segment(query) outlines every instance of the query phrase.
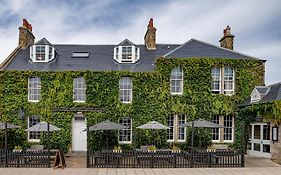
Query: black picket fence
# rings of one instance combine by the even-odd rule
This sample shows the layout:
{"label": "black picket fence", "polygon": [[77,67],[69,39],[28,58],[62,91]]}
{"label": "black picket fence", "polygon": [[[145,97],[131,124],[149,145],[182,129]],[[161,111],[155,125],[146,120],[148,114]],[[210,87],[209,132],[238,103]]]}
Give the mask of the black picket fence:
{"label": "black picket fence", "polygon": [[0,150],[0,167],[9,167],[28,168],[47,168],[51,166],[51,162],[49,158],[49,155],[48,150],[36,150],[20,151],[6,150],[8,151]]}
{"label": "black picket fence", "polygon": [[201,150],[195,150],[191,151],[179,152],[165,151],[147,152],[135,151],[111,152],[92,151],[88,151],[87,162],[87,167],[90,168],[192,168],[229,167],[244,167],[244,155],[240,151],[228,150],[217,150],[213,151]]}

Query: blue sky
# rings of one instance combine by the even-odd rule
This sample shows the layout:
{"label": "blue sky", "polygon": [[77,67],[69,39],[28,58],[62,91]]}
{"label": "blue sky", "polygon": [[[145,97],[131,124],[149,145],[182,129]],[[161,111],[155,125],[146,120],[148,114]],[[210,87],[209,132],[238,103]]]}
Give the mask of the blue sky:
{"label": "blue sky", "polygon": [[154,23],[157,29],[157,43],[174,43],[178,44],[183,43],[192,38],[198,39],[215,45],[219,45],[218,41],[221,37],[223,28],[230,25],[235,36],[234,46],[234,50],[249,55],[261,58],[267,60],[266,65],[266,84],[269,84],[281,81],[281,0],[206,0],[202,1],[186,0],[78,0],[0,0],[0,62],[6,58],[18,44],[18,28],[21,24],[24,17],[33,25],[33,32],[37,40],[46,37],[51,43],[58,44],[117,44],[126,38],[137,44],[143,43],[143,39],[148,21],[152,16],[154,19]]}

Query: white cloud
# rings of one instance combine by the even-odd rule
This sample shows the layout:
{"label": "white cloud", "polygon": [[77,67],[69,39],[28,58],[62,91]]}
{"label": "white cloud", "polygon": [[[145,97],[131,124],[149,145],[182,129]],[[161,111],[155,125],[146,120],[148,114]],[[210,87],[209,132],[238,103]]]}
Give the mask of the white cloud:
{"label": "white cloud", "polygon": [[122,6],[118,0],[86,1],[52,1],[52,3],[45,3],[42,7],[42,2],[33,0],[0,0],[2,6],[0,6],[0,25],[2,20],[8,16],[3,15],[8,12],[17,19],[0,27],[0,62],[16,47],[18,38],[18,26],[20,25],[22,18],[26,18],[32,23],[34,34],[37,40],[45,37],[52,43],[68,44],[72,43],[91,44],[117,44],[126,38],[136,43],[143,43],[143,38],[149,18],[154,17],[154,22],[157,29],[157,43],[183,43],[191,38],[196,38],[214,44],[219,45],[218,41],[222,35],[222,30],[226,25],[230,25],[235,36],[235,50],[251,55],[268,59],[267,64],[266,82],[270,83],[278,81],[278,77],[281,73],[281,69],[279,69],[281,56],[280,49],[280,33],[275,33],[270,29],[279,28],[275,20],[281,17],[281,1],[277,0],[250,0],[246,1],[242,0],[234,1],[217,0],[201,1],[188,1],[180,0],[161,2],[143,4],[138,6],[134,5],[133,1],[127,2],[122,0]]}

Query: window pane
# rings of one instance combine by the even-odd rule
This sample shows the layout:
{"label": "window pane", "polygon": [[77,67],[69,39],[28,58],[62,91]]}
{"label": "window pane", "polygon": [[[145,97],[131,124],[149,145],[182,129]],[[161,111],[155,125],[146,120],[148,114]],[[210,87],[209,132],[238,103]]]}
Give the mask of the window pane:
{"label": "window pane", "polygon": [[73,95],[74,101],[85,102],[86,100],[86,85],[84,77],[80,77],[78,78],[74,78],[73,83]]}
{"label": "window pane", "polygon": [[170,86],[171,93],[182,93],[183,91],[183,73],[181,69],[178,68],[174,68],[176,69],[173,69],[171,73]]}
{"label": "window pane", "polygon": [[132,140],[131,135],[132,135],[131,131],[132,133],[132,122],[131,118],[123,118],[119,120],[119,123],[128,127],[128,128],[120,130],[119,131],[119,142],[125,141],[127,142],[131,142]]}
{"label": "window pane", "polygon": [[225,67],[224,70],[224,88],[225,92],[223,93],[228,94],[233,94],[234,92],[234,72],[233,68],[227,67]]}
{"label": "window pane", "polygon": [[[29,118],[29,123],[28,128],[29,128],[36,124],[40,122],[40,118],[37,116],[32,116],[30,117]],[[40,132],[30,131],[29,132],[29,138],[27,139],[31,140],[29,139],[33,139],[37,140],[40,139]]]}
{"label": "window pane", "polygon": [[[219,130],[221,129],[217,128],[213,128],[212,131],[212,140],[218,141],[219,139],[220,141],[219,136]],[[213,123],[219,124],[219,122],[220,116],[214,116],[212,120]]]}
{"label": "window pane", "polygon": [[132,83],[131,78],[125,77],[123,78],[121,78],[119,82],[119,97],[121,102],[131,102],[132,98]]}
{"label": "window pane", "polygon": [[40,100],[41,96],[41,81],[39,77],[29,77],[28,93],[28,97],[29,99],[27,100],[32,101],[36,101]]}
{"label": "window pane", "polygon": [[232,132],[233,128],[233,117],[231,116],[224,116],[224,128],[225,126],[224,131],[224,140],[232,140],[233,138]]}
{"label": "window pane", "polygon": [[212,93],[220,93],[220,91],[221,77],[220,79],[221,75],[220,69],[219,67],[215,67],[213,68],[212,69],[211,75],[212,77],[212,84],[211,89],[212,87]]}
{"label": "window pane", "polygon": [[168,116],[168,123],[167,121],[168,125],[169,129],[168,128],[167,135],[167,139],[170,140],[174,140],[173,133],[174,135],[174,117],[172,114]]}
{"label": "window pane", "polygon": [[183,126],[184,122],[185,124],[186,118],[185,114],[178,114],[178,124],[177,122],[178,126],[178,140],[183,141],[185,140],[186,131],[186,127],[181,127],[182,124]]}

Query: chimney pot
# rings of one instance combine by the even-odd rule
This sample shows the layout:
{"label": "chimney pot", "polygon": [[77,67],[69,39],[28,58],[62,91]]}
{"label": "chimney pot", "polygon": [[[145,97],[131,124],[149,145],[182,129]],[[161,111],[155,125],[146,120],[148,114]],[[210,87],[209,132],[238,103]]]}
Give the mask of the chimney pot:
{"label": "chimney pot", "polygon": [[153,18],[150,18],[147,28],[147,29],[144,39],[147,50],[156,50],[156,29],[153,25]]}
{"label": "chimney pot", "polygon": [[19,46],[23,47],[21,48],[26,48],[30,45],[34,44],[34,40],[35,38],[32,32],[32,25],[25,19],[23,19],[22,27],[21,25],[19,28]]}
{"label": "chimney pot", "polygon": [[227,24],[227,26],[223,31],[223,37],[218,41],[220,42],[220,46],[225,48],[228,49],[233,50],[233,46],[234,38],[235,36],[231,34],[231,29]]}

